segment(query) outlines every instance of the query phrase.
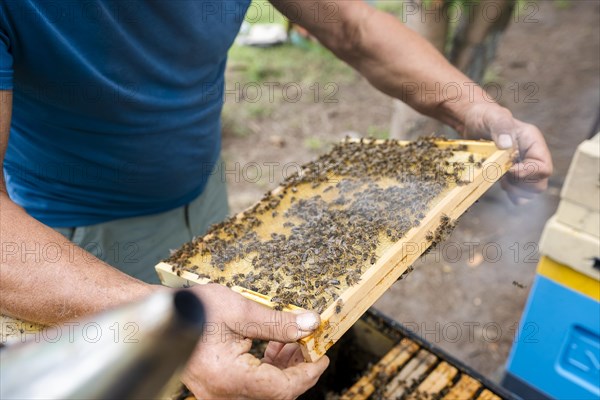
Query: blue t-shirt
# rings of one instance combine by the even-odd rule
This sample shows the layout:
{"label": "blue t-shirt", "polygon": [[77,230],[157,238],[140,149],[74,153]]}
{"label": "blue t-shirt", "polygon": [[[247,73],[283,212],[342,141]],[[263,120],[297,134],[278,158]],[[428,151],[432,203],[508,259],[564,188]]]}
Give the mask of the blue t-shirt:
{"label": "blue t-shirt", "polygon": [[162,212],[188,203],[201,193],[220,152],[220,115],[222,107],[227,52],[238,31],[251,0],[1,0],[0,5],[0,90],[13,89],[13,116],[4,169],[9,195],[31,215],[42,222],[55,227],[89,225],[114,219]]}

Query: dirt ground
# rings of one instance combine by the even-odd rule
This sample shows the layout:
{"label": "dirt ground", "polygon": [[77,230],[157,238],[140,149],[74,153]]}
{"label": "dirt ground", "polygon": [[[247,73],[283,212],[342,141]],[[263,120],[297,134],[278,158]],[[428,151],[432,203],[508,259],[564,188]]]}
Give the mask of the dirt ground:
{"label": "dirt ground", "polygon": [[[555,170],[550,189],[526,206],[514,207],[499,187],[495,187],[463,217],[449,241],[417,263],[415,271],[405,280],[395,284],[375,306],[487,376],[496,378],[508,355],[519,319],[534,277],[538,255],[537,244],[546,220],[557,208],[560,188],[577,144],[589,136],[598,117],[600,100],[600,0],[557,2],[540,0],[528,21],[512,23],[502,39],[497,58],[488,74],[502,89],[500,102],[509,107],[518,118],[536,124],[544,133],[553,155]],[[243,99],[226,104],[223,152],[230,174],[228,181],[232,212],[237,212],[257,201],[265,191],[277,185],[285,171],[311,159],[348,134],[359,133],[385,137],[392,111],[392,101],[374,89],[354,71],[340,69],[332,77],[316,74],[313,81],[301,81],[304,92],[298,102],[275,100],[247,115],[237,111],[248,102]],[[235,84],[240,66],[233,62],[228,69],[228,85]],[[312,63],[310,55],[289,61],[294,64]],[[318,84],[320,95],[315,99],[315,87],[308,89],[311,84]],[[248,133],[239,134],[241,122]],[[237,133],[230,127],[237,122]],[[285,85],[285,77],[277,81]],[[544,331],[531,334],[543,336]]]}

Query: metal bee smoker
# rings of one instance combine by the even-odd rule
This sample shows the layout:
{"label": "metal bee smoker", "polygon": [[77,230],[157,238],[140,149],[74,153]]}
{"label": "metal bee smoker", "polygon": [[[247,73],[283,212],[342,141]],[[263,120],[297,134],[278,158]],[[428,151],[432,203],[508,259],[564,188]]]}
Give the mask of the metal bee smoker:
{"label": "metal bee smoker", "polygon": [[162,398],[179,383],[178,374],[183,368],[201,336],[204,324],[204,311],[199,299],[189,290],[160,292],[140,301],[85,319],[52,328],[36,340],[9,345],[0,351],[0,362],[2,369],[0,376],[0,398],[5,399],[67,399],[84,398],[107,399],[123,398],[132,399]]}

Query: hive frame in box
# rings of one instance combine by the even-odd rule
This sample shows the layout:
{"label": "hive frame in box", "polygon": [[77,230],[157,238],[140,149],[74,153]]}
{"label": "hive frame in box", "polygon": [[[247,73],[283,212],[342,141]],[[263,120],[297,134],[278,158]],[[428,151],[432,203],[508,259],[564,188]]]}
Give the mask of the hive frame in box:
{"label": "hive frame in box", "polygon": [[[468,183],[451,188],[440,201],[429,210],[420,225],[409,230],[403,238],[388,248],[379,260],[365,271],[360,281],[340,294],[341,302],[332,302],[321,314],[321,324],[313,334],[299,341],[306,361],[317,361],[360,317],[421,255],[428,247],[419,245],[427,242],[426,233],[435,231],[443,214],[454,220],[459,217],[512,166],[514,155],[513,150],[499,150],[493,142],[460,140],[452,141],[435,141],[438,147],[467,145],[466,151],[486,158],[481,168],[474,168]],[[161,262],[156,266],[156,270],[163,284],[170,287],[187,287],[197,284],[206,284],[212,281],[208,278],[201,278],[196,274],[185,270],[174,273],[171,265]],[[271,308],[275,306],[270,297],[235,285],[232,289],[247,298]],[[285,310],[295,310],[300,308],[290,304]],[[277,194],[283,187],[278,187],[272,194]],[[410,142],[398,142],[400,146]],[[384,142],[376,140],[375,143]],[[241,218],[242,212],[237,216]]]}
{"label": "hive frame in box", "polygon": [[[439,347],[434,343],[429,342],[419,335],[383,313],[374,308],[370,308],[361,318],[359,323],[362,323],[359,329],[354,328],[355,332],[359,332],[363,335],[370,329],[376,329],[380,332],[388,329],[397,334],[399,333],[401,338],[408,339],[418,345],[420,349],[424,349],[434,354],[436,357],[458,369],[459,373],[466,375],[475,380],[484,388],[503,399],[510,400],[519,400],[509,391],[465,364]],[[380,357],[381,361],[396,344],[392,344]],[[369,341],[368,336],[361,343]],[[371,370],[377,365],[373,363]],[[453,398],[447,394],[445,398]],[[359,339],[364,339],[363,336]],[[360,382],[360,379],[355,382]]]}

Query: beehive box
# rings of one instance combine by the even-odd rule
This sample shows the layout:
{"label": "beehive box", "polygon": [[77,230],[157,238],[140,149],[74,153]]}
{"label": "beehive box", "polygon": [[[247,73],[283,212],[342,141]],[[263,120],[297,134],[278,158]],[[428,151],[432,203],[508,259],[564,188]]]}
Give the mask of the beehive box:
{"label": "beehive box", "polygon": [[540,253],[595,279],[600,281],[600,270],[597,265],[600,258],[600,167],[600,133],[593,138],[581,143],[578,147],[569,169],[561,194],[561,201],[555,215],[548,220],[540,241]]}
{"label": "beehive box", "polygon": [[291,176],[276,189],[268,193],[253,207],[210,229],[207,235],[185,245],[155,269],[166,286],[178,287],[215,282],[227,285],[248,298],[270,307],[281,309],[311,309],[321,314],[321,325],[314,334],[300,341],[305,358],[313,361],[321,357],[394,282],[410,271],[411,264],[430,247],[443,239],[451,230],[456,219],[511,167],[514,154],[510,150],[499,150],[492,142],[474,141],[451,141],[430,137],[411,142],[367,140],[347,140]]}

